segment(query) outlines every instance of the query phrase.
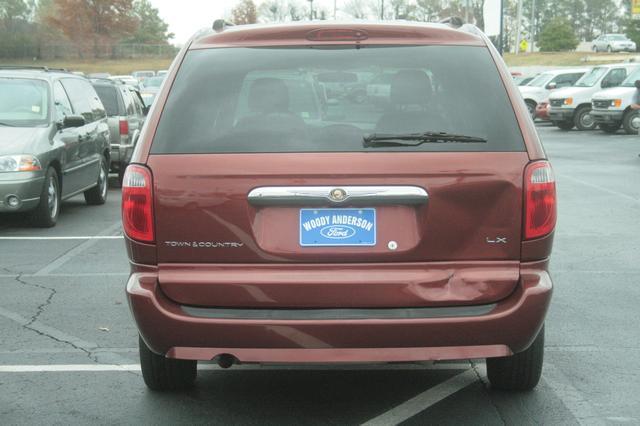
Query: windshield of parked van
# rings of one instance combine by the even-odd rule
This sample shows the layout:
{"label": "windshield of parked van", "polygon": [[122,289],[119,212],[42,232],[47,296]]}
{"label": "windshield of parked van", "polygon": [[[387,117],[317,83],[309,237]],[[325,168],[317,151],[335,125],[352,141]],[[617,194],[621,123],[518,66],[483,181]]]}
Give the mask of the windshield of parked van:
{"label": "windshield of parked van", "polygon": [[543,73],[534,78],[527,86],[541,87],[545,86],[548,82],[553,76],[553,74],[545,73]]}
{"label": "windshield of parked van", "polygon": [[621,85],[623,87],[635,87],[635,82],[640,79],[640,68],[638,69],[637,69],[626,78]]}
{"label": "windshield of parked van", "polygon": [[601,78],[608,70],[608,68],[596,67],[582,76],[575,84],[575,86],[580,87],[593,87]]}
{"label": "windshield of parked van", "polygon": [[32,79],[0,77],[0,126],[32,127],[48,123],[49,97],[48,85],[45,81]]}
{"label": "windshield of parked van", "polygon": [[622,35],[610,35],[609,38],[610,40],[615,41],[624,41],[628,40],[627,37],[626,37]]}
{"label": "windshield of parked van", "polygon": [[152,153],[280,152],[367,151],[362,139],[371,134],[400,134],[430,132],[444,132],[484,139],[487,143],[428,143],[405,146],[376,147],[375,151],[524,151],[524,143],[505,89],[487,48],[459,46],[354,47],[323,47],[314,48],[223,48],[191,51],[186,55],[165,105],[152,147]]}

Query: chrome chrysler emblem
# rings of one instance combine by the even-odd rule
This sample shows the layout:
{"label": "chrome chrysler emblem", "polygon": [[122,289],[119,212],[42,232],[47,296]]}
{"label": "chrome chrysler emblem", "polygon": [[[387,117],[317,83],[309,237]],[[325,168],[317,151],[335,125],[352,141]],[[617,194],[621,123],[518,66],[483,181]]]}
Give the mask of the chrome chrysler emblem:
{"label": "chrome chrysler emblem", "polygon": [[335,188],[330,191],[329,196],[330,200],[336,202],[344,201],[346,199],[347,195],[346,191],[343,189],[339,188]]}

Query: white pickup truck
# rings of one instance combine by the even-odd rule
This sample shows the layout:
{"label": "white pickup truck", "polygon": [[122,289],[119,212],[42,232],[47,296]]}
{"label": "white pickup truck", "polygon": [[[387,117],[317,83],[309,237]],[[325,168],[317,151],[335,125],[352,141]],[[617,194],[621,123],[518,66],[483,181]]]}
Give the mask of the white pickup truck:
{"label": "white pickup truck", "polygon": [[537,76],[525,86],[517,86],[526,104],[530,114],[535,120],[536,108],[539,103],[547,101],[551,92],[558,89],[572,86],[590,69],[586,68],[578,69],[562,69],[543,72]]}
{"label": "white pickup truck", "polygon": [[640,79],[640,69],[637,69],[618,87],[600,91],[594,94],[592,98],[592,111],[591,115],[602,130],[608,133],[616,133],[621,125],[626,133],[631,134],[639,133],[640,125],[640,111],[631,109],[630,107],[638,90],[635,86],[635,82]]}
{"label": "white pickup truck", "polygon": [[549,95],[549,116],[551,121],[561,129],[570,130],[575,126],[578,130],[594,130],[598,124],[592,116],[592,96],[601,90],[620,86],[629,75],[640,68],[640,63],[622,63],[597,66],[593,68],[577,81],[574,86],[556,90]]}

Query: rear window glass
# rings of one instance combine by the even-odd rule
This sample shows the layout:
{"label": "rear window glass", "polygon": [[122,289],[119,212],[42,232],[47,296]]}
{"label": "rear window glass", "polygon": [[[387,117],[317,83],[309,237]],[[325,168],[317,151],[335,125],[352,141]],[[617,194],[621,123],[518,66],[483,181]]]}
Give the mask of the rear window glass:
{"label": "rear window glass", "polygon": [[96,91],[106,110],[108,116],[114,116],[119,115],[118,100],[116,90],[116,88],[111,86],[105,86],[95,85],[94,87]]}
{"label": "rear window glass", "polygon": [[[152,153],[197,153],[383,151],[524,151],[524,142],[504,86],[487,49],[482,47],[454,46],[340,47],[322,47],[314,48],[226,48],[195,50],[187,53],[168,97],[152,146]],[[427,143],[416,146],[363,147],[363,137],[373,134],[402,134],[428,131],[454,133],[486,139],[487,143]]]}

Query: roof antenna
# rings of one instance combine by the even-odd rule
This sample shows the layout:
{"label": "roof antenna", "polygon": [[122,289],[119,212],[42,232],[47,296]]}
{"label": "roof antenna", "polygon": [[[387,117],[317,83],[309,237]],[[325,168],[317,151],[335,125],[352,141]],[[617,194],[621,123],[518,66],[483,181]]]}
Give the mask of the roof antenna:
{"label": "roof antenna", "polygon": [[218,19],[213,22],[213,27],[212,25],[213,30],[217,32],[221,32],[224,31],[227,26],[234,26],[234,24],[230,22],[225,21],[224,19]]}

